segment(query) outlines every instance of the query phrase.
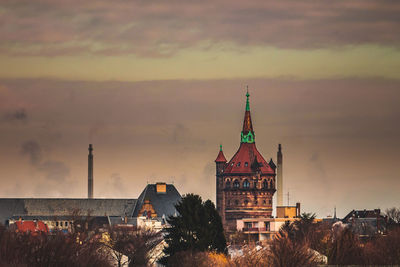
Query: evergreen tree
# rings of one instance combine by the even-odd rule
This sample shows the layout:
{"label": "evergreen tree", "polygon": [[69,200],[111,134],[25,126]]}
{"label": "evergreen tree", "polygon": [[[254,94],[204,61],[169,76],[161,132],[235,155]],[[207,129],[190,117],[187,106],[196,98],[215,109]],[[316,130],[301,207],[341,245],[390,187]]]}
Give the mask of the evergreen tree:
{"label": "evergreen tree", "polygon": [[167,246],[164,250],[165,256],[161,261],[163,264],[168,265],[168,261],[180,252],[187,251],[191,252],[208,251],[213,251],[222,253],[226,253],[226,242],[221,219],[213,203],[209,200],[203,202],[200,196],[192,194],[188,194],[175,206],[179,215],[175,217],[171,217],[167,220],[171,227],[167,228],[166,231],[165,239]]}

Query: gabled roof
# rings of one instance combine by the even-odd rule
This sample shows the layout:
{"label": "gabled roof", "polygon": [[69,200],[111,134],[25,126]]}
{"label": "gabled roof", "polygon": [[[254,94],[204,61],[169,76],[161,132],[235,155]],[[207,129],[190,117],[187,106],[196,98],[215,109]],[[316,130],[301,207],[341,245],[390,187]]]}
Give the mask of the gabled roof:
{"label": "gabled roof", "polygon": [[374,218],[374,219],[382,217],[380,209],[368,210],[364,209],[366,210],[353,210],[343,218],[344,223],[345,222],[349,222],[350,219],[353,218],[359,219],[360,218],[364,219],[369,218]]}
{"label": "gabled roof", "polygon": [[137,204],[132,217],[136,217],[140,216],[139,211],[140,211],[145,200],[149,200],[154,209],[157,214],[157,217],[161,217],[164,215],[166,217],[175,215],[177,212],[175,208],[175,204],[176,204],[181,200],[181,196],[173,184],[166,184],[166,191],[162,193],[158,193],[156,189],[157,184],[148,184],[139,197],[137,201]]}

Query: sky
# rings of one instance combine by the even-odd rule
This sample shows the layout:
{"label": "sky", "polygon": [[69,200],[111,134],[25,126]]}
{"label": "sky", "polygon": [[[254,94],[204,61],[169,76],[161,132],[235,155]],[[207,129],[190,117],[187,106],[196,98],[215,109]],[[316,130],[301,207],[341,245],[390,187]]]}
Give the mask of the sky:
{"label": "sky", "polygon": [[94,147],[94,197],[136,198],[147,184],[162,181],[174,184],[182,194],[193,192],[215,201],[215,160],[221,143],[226,157],[230,159],[238,148],[245,106],[245,86],[249,85],[251,109],[257,147],[267,160],[276,159],[277,145],[282,143],[284,162],[284,193],[289,192],[289,203],[301,202],[304,211],[317,213],[318,218],[332,215],[335,205],[339,216],[344,216],[353,209],[365,209],[399,207],[400,169],[400,104],[400,2],[387,0],[337,1],[217,1],[90,1],[60,0],[12,1],[0,0],[0,178],[1,184],[0,197],[87,197],[87,149],[90,142]]}

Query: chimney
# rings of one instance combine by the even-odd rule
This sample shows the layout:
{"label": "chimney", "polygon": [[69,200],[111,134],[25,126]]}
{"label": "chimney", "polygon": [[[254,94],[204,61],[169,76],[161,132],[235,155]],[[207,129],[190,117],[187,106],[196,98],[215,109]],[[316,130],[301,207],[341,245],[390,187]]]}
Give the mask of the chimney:
{"label": "chimney", "polygon": [[300,202],[297,202],[296,205],[296,217],[298,217],[299,218],[301,214],[300,207]]}
{"label": "chimney", "polygon": [[92,153],[93,149],[92,144],[89,144],[89,148],[88,163],[88,199],[92,199],[93,197],[93,155]]}
{"label": "chimney", "polygon": [[282,175],[283,161],[282,157],[281,144],[278,145],[277,160],[277,206],[283,206],[283,179]]}

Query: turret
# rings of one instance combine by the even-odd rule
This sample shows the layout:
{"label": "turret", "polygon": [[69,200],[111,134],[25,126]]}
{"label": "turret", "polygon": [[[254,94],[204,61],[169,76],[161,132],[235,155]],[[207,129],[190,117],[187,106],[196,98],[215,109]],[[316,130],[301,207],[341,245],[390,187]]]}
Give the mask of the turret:
{"label": "turret", "polygon": [[223,153],[222,146],[221,144],[220,146],[220,150],[218,155],[215,161],[216,165],[216,175],[220,175],[223,171],[224,168],[227,161]]}

